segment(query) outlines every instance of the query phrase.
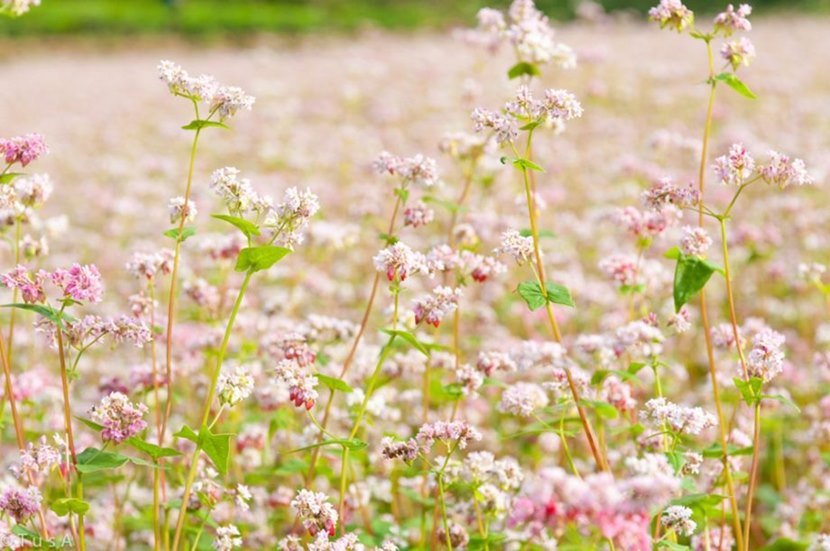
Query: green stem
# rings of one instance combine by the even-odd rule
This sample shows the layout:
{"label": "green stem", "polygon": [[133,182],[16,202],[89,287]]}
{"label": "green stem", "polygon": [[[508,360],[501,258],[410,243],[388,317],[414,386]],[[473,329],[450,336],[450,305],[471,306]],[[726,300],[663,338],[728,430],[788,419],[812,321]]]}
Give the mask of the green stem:
{"label": "green stem", "polygon": [[[221,345],[217,355],[217,361],[211,377],[209,390],[204,403],[199,432],[201,434],[208,430],[208,421],[212,403],[214,399],[218,380],[231,335],[232,329],[246,291],[254,271],[249,270],[246,274],[238,293],[226,327]],[[191,459],[189,472],[187,477],[180,510],[176,527],[172,551],[178,550],[187,513],[187,506],[198,467],[198,459],[202,447],[197,443]]]}
{"label": "green stem", "polygon": [[[172,410],[173,389],[172,362],[172,346],[178,271],[181,253],[182,240],[181,236],[185,223],[190,197],[192,185],[198,141],[201,133],[201,127],[195,131],[191,148],[184,202],[182,209],[183,214],[178,227],[178,235],[176,240],[168,301],[165,357],[166,361],[166,380],[167,392],[165,410],[159,440],[163,439]],[[198,106],[194,103],[196,110],[196,118],[199,119]]]}

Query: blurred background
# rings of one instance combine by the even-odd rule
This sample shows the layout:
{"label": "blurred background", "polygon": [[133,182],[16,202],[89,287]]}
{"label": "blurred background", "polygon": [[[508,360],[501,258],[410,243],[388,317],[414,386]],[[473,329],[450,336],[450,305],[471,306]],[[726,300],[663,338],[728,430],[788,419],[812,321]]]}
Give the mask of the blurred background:
{"label": "blurred background", "polygon": [[[319,31],[347,32],[369,27],[402,30],[449,27],[460,24],[469,25],[478,9],[484,6],[506,7],[510,0],[43,0],[43,6],[17,20],[0,19],[0,36],[31,35],[107,35],[172,33],[189,36],[243,35],[247,33],[305,33]],[[752,0],[756,13],[830,12],[830,0]],[[538,7],[555,19],[566,20],[574,18],[580,11],[580,0],[537,0]],[[656,0],[599,0],[595,3],[614,13],[642,13],[655,4]],[[714,13],[724,8],[725,0],[687,0],[686,4],[697,13]]]}

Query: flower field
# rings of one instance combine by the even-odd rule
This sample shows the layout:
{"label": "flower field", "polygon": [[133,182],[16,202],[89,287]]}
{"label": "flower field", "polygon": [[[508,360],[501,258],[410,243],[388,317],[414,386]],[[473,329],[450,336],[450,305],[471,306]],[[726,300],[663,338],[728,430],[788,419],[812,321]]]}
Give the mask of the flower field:
{"label": "flower field", "polygon": [[[830,225],[825,182],[830,166],[827,18],[755,16],[749,6],[724,6],[721,14],[694,14],[677,0],[663,0],[639,20],[605,14],[586,3],[577,22],[555,25],[528,0],[515,0],[506,11],[487,9],[457,30],[258,39],[244,46],[174,40],[97,43],[2,39],[0,103],[0,294],[0,549],[221,550],[505,549],[514,550],[829,550],[830,544]],[[0,13],[25,18],[40,2],[1,0]]]}

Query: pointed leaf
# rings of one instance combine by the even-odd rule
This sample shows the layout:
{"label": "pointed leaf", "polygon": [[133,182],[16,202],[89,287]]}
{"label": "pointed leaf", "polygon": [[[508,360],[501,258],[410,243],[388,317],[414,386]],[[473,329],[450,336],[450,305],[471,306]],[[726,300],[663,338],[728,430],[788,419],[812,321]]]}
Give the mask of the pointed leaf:
{"label": "pointed leaf", "polygon": [[716,80],[723,82],[744,97],[751,99],[756,99],[757,97],[749,88],[746,84],[741,81],[734,73],[725,72],[720,74],[715,77]]}
{"label": "pointed leaf", "polygon": [[227,222],[238,228],[247,237],[257,236],[260,235],[259,227],[255,224],[243,218],[222,214],[212,214],[211,216],[216,219],[222,220]]}
{"label": "pointed leaf", "polygon": [[321,383],[331,389],[346,393],[349,393],[353,391],[353,388],[341,379],[325,375],[320,373],[316,373],[315,376],[319,381]]}
{"label": "pointed leaf", "polygon": [[265,246],[249,247],[241,250],[235,267],[236,271],[241,272],[249,271],[257,272],[269,269],[287,255],[292,252],[290,249],[273,245],[263,245]]}

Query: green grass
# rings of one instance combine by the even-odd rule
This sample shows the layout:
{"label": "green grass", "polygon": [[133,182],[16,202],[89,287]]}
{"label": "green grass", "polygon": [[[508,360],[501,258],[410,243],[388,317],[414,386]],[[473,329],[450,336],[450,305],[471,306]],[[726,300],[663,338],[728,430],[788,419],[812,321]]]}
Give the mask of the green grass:
{"label": "green grass", "polygon": [[[473,25],[476,11],[482,6],[505,7],[510,0],[187,0],[179,0],[176,5],[160,0],[42,0],[42,5],[19,19],[0,18],[0,36],[101,34],[118,35],[174,33],[188,35],[239,35],[256,32],[305,33],[316,31],[352,31],[368,24],[390,29],[412,29],[426,27],[444,27],[456,24]],[[571,18],[577,0],[537,0],[538,6],[555,19]],[[755,7],[828,8],[830,0],[754,0]],[[603,4],[612,9],[632,9],[644,11],[658,0],[602,0]],[[693,9],[711,12],[721,9],[727,0],[688,0],[687,4]]]}

